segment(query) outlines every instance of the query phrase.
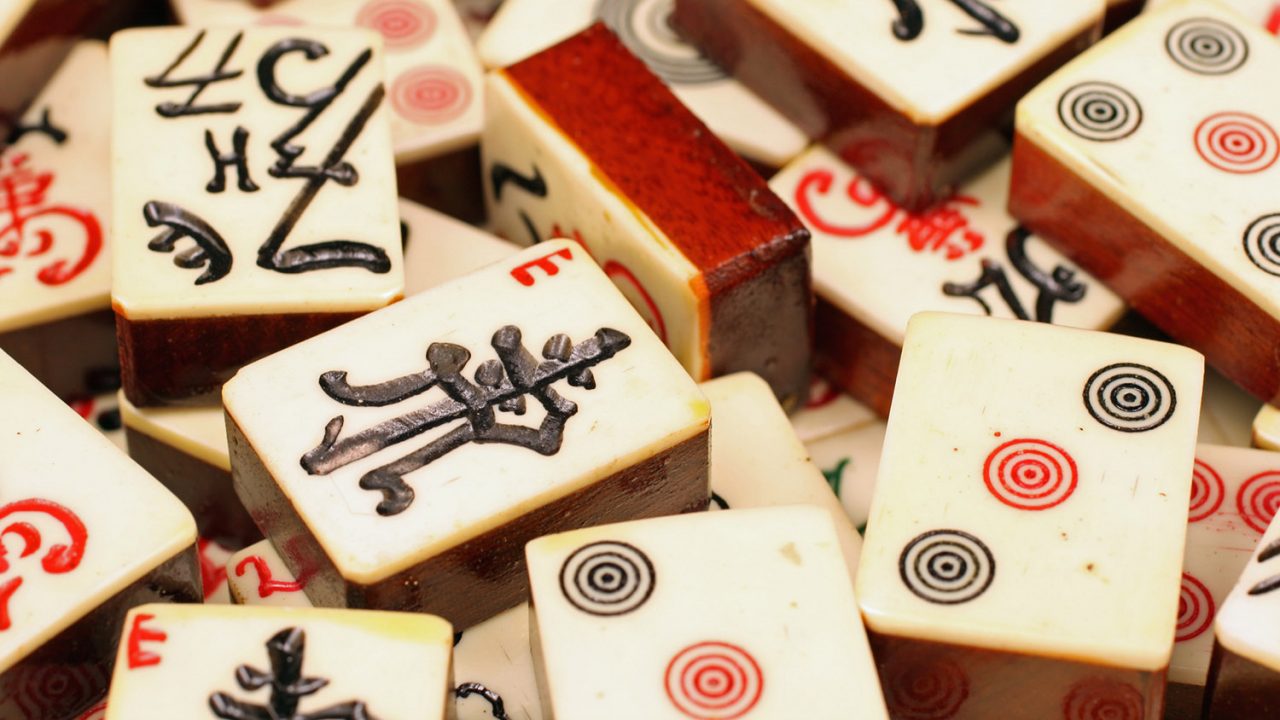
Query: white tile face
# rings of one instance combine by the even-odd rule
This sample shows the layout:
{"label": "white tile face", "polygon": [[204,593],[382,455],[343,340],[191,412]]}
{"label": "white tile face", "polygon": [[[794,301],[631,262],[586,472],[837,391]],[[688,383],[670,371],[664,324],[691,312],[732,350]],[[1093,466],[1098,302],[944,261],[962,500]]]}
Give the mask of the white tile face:
{"label": "white tile face", "polygon": [[876,422],[878,418],[870,408],[858,402],[825,379],[815,374],[811,377],[809,395],[804,406],[790,416],[791,424],[798,438],[806,444],[840,432]]}
{"label": "white tile face", "polygon": [[914,317],[907,334],[858,575],[858,597],[869,627],[885,634],[1151,671],[1165,667],[1172,644],[1203,370],[1202,356],[1181,346],[1025,322],[927,313]]}
{"label": "white tile face", "polygon": [[323,26],[366,29],[378,32],[384,40],[391,129],[397,163],[404,164],[437,156],[477,143],[483,121],[481,89],[482,70],[458,12],[449,0],[282,0],[262,9],[247,0],[171,0],[176,13],[185,24],[195,26]]}
{"label": "white tile face", "polygon": [[929,310],[1037,320],[1088,329],[1110,328],[1125,309],[1121,299],[1035,236],[1015,233],[1018,224],[1006,212],[1011,165],[1007,158],[961,188],[956,196],[935,209],[916,216],[901,210],[829,150],[815,146],[770,180],[770,187],[789,204],[812,233],[815,293],[898,346],[910,317],[917,312]]}
{"label": "white tile face", "polygon": [[0,414],[0,536],[22,539],[25,544],[11,544],[0,577],[0,670],[6,669],[119,591],[196,541],[195,521],[181,503],[109,441],[4,354],[0,352],[0,395],[10,407],[22,408],[21,412]]}
{"label": "white tile face", "polygon": [[[527,545],[541,677],[554,707],[546,708],[559,720],[590,718],[731,718],[834,717],[887,718],[878,681],[835,534],[825,511],[808,506],[693,514],[599,527],[541,538]],[[840,693],[814,692],[814,688],[837,688]]]}
{"label": "white tile face", "polygon": [[[440,286],[251,365],[225,386],[223,396],[228,415],[240,426],[269,471],[339,570],[352,582],[372,583],[706,431],[709,411],[696,387],[600,270],[574,242],[558,241],[540,245],[464,278]],[[493,431],[478,429],[459,415],[454,393],[474,392],[498,413]],[[542,360],[545,342],[563,333],[574,351],[565,361]],[[511,372],[531,374],[532,396],[509,392]],[[382,491],[360,489],[359,482],[371,472]],[[501,363],[494,342],[516,345]],[[522,397],[527,412],[521,417],[509,412]],[[397,419],[421,430],[395,431]],[[401,476],[410,492],[392,490]],[[489,433],[484,443],[470,441],[480,432]],[[452,383],[449,394],[436,383]]]}
{"label": "white tile face", "polygon": [[602,184],[591,162],[522,97],[521,93],[502,73],[491,73],[487,79],[487,118],[481,149],[490,221],[498,235],[523,244],[550,237],[570,237],[581,242],[695,379],[709,379],[710,364],[704,350],[710,330],[706,290],[697,269],[654,224],[635,211],[634,206]]}
{"label": "white tile face", "polygon": [[213,466],[230,472],[225,421],[221,407],[169,407],[139,408],[130,403],[121,390],[116,396],[123,422],[130,430],[144,434]]}
{"label": "white tile face", "polygon": [[289,607],[312,607],[311,603],[304,591],[306,580],[297,578],[286,566],[270,540],[264,539],[235,553],[227,562],[226,578],[232,600],[235,604]]}
{"label": "white tile face", "polygon": [[1197,447],[1175,645],[1168,676],[1171,682],[1205,685],[1213,646],[1213,622],[1217,611],[1235,584],[1280,502],[1280,453],[1233,447],[1201,444]]}
{"label": "white tile face", "polygon": [[115,393],[97,395],[73,399],[67,402],[77,413],[106,437],[121,451],[127,451],[125,436],[122,423],[120,407]]}
{"label": "white tile face", "polygon": [[[530,646],[529,604],[522,604],[466,630],[454,648],[454,667],[455,679],[460,689],[464,689],[467,683],[478,683],[502,698],[504,711],[513,720],[541,720],[544,716],[539,698],[535,668]],[[457,699],[458,720],[485,720],[495,717],[494,706],[477,692]]]}
{"label": "white tile face", "polygon": [[[382,307],[403,293],[403,276],[394,175],[386,110],[381,108],[383,81],[381,38],[370,31],[273,28],[221,29],[166,28],[125,31],[112,37],[111,62],[115,97],[113,235],[117,241],[112,298],[118,312],[134,320],[296,312],[354,312]],[[220,68],[213,81],[198,80]]]}
{"label": "white tile face", "polygon": [[864,529],[869,515],[887,426],[884,422],[877,420],[865,425],[829,436],[806,444],[812,460],[820,469],[829,485],[837,495],[846,514],[856,528]]}
{"label": "white tile face", "polygon": [[861,550],[861,539],[821,471],[810,461],[805,447],[796,436],[770,387],[754,373],[738,373],[699,384],[712,409],[711,460],[711,488],[714,494],[712,508],[735,509],[789,505],[810,505],[826,509],[831,517],[852,579]]}
{"label": "white tile face", "polygon": [[668,23],[674,0],[507,0],[476,44],[483,65],[491,69],[511,65],[572,36],[599,20],[609,25],[628,48],[666,82],[679,99],[723,141],[741,155],[777,168],[801,153],[808,142],[803,132],[676,35]]}
{"label": "white tile face", "polygon": [[[991,20],[985,23],[970,16],[956,0],[755,0],[747,1],[788,29],[862,85],[867,86],[897,110],[921,124],[938,124],[1000,86],[1064,43],[1100,23],[1105,8],[1102,0],[1080,0],[1076,2],[1044,2],[1040,0],[983,0],[971,4]],[[898,6],[918,9],[919,24],[902,22]],[[919,29],[914,39],[899,39],[899,27],[906,36],[908,28]]]}
{"label": "white tile face", "polygon": [[[108,699],[107,720],[158,720],[179,717],[246,718],[251,717],[297,717],[444,718],[451,699],[450,665],[452,633],[449,623],[432,615],[362,611],[223,606],[144,605],[128,613]],[[290,694],[287,689],[296,682],[309,684],[312,691]]]}
{"label": "white tile face", "polygon": [[1280,450],[1280,410],[1268,404],[1263,404],[1254,419],[1252,427],[1252,435],[1253,445],[1260,448],[1271,450]]}
{"label": "white tile face", "polygon": [[1217,640],[1224,648],[1275,671],[1280,672],[1280,574],[1280,561],[1280,521],[1273,519],[1218,614],[1214,627]]}
{"label": "white tile face", "polygon": [[1207,367],[1199,428],[1199,441],[1203,443],[1241,447],[1250,447],[1252,440],[1252,423],[1263,404],[1217,372]]}
{"label": "white tile face", "polygon": [[1163,238],[1273,316],[1280,317],[1280,268],[1276,254],[1280,209],[1271,192],[1280,173],[1280,95],[1253,91],[1271,82],[1280,66],[1280,45],[1262,29],[1244,23],[1239,16],[1208,0],[1179,0],[1162,11],[1143,15],[1047,80],[1018,105],[1018,131],[1158,233]]}
{"label": "white tile face", "polygon": [[[1280,3],[1275,0],[1217,0],[1223,5],[1231,8],[1246,18],[1255,22],[1273,35],[1280,32]],[[1147,12],[1158,11],[1176,0],[1147,0],[1145,8]]]}
{"label": "white tile face", "polygon": [[109,138],[111,98],[104,43],[84,40],[73,51],[21,121],[22,135],[0,155],[0,332],[23,328],[109,307],[111,276],[109,229],[110,207]]}
{"label": "white tile face", "polygon": [[517,246],[436,211],[402,198],[400,202],[400,215],[405,243],[405,295],[409,296],[469,273],[513,254],[519,250]]}

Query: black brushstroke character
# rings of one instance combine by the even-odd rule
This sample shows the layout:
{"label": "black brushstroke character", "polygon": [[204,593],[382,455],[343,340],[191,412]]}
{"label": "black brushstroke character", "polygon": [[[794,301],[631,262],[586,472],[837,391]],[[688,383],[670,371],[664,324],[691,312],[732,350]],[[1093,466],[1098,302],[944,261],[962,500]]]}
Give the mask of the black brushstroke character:
{"label": "black brushstroke character", "polygon": [[[509,184],[513,185],[538,198],[543,199],[548,198],[549,188],[537,164],[533,165],[533,175],[524,175],[507,164],[501,163],[495,163],[490,169],[490,180],[492,193],[495,201],[500,201],[505,187]],[[528,213],[521,208],[518,213],[525,228],[531,238],[532,244],[537,244],[541,242],[542,238]]]}
{"label": "black brushstroke character", "polygon": [[499,694],[489,689],[482,684],[469,681],[458,686],[455,691],[456,696],[460,701],[474,694],[478,695],[490,704],[492,718],[496,720],[512,720],[505,710],[504,702]]}
{"label": "black brushstroke character", "polygon": [[298,628],[286,628],[275,635],[265,643],[272,671],[265,672],[247,665],[238,666],[235,673],[237,682],[243,690],[253,691],[270,686],[269,702],[265,706],[235,699],[226,693],[216,692],[209,697],[209,705],[216,716],[225,720],[377,720],[362,701],[352,701],[305,713],[299,712],[299,707],[303,699],[318,692],[328,684],[328,679],[302,676],[302,668],[305,645],[305,632]]}
{"label": "black brushstroke character", "polygon": [[161,74],[143,79],[146,86],[159,89],[182,87],[193,87],[192,93],[184,103],[165,102],[156,106],[156,112],[167,119],[194,115],[235,113],[241,107],[241,103],[233,102],[197,105],[196,101],[211,85],[235,79],[243,75],[243,70],[227,70],[226,66],[243,39],[243,32],[238,33],[228,42],[212,72],[175,80],[170,75],[202,44],[207,31],[201,30],[194,39]]}
{"label": "black brushstroke character", "polygon": [[34,124],[19,124],[13,128],[6,142],[10,145],[15,144],[19,139],[28,134],[41,134],[47,136],[57,145],[63,145],[68,138],[68,133],[63,129],[55,125],[51,119],[51,110],[48,106],[42,109],[39,121]]}
{"label": "black brushstroke character", "polygon": [[[958,33],[970,35],[989,35],[1009,44],[1016,43],[1021,35],[1019,29],[1014,23],[992,7],[985,0],[951,0],[954,4],[980,24],[980,29],[960,29]],[[899,40],[908,41],[916,39],[923,31],[925,18],[917,0],[892,0],[899,14],[899,18],[892,23],[892,31]]]}
{"label": "black brushstroke character", "polygon": [[[503,443],[522,447],[547,456],[559,452],[566,420],[577,412],[577,405],[561,396],[552,385],[564,379],[571,386],[594,390],[595,380],[590,368],[610,358],[631,345],[630,337],[609,327],[597,330],[593,337],[575,346],[567,335],[557,334],[546,340],[540,362],[523,346],[521,330],[508,324],[495,333],[490,341],[499,359],[482,362],[475,371],[475,384],[461,374],[472,356],[467,349],[452,343],[432,343],[426,351],[428,369],[371,386],[351,386],[344,371],[331,371],[320,375],[319,382],[326,395],[343,404],[360,407],[380,407],[399,403],[439,386],[447,397],[421,409],[402,415],[342,439],[343,415],[328,421],[320,444],[304,454],[299,463],[310,475],[323,475],[458,419],[464,422],[410,454],[362,475],[359,486],[383,494],[376,511],[383,516],[396,515],[411,506],[415,494],[403,477],[468,443]],[[497,422],[495,409],[520,415],[526,411],[526,395],[541,403],[547,413],[538,428]]]}
{"label": "black brushstroke character", "polygon": [[1051,323],[1053,319],[1053,308],[1057,302],[1077,303],[1085,297],[1087,288],[1084,284],[1075,280],[1076,271],[1064,265],[1057,265],[1049,274],[1037,266],[1027,255],[1026,245],[1031,233],[1024,228],[1017,227],[1006,236],[1006,253],[1015,270],[1039,290],[1036,300],[1034,319],[1028,312],[1015,292],[1002,264],[985,258],[981,264],[982,269],[978,279],[969,284],[947,282],[942,287],[944,294],[957,297],[968,297],[979,303],[987,315],[993,315],[990,305],[979,296],[980,291],[991,285],[995,285],[1003,301],[1018,319]]}
{"label": "black brushstroke character", "polygon": [[[1258,582],[1248,590],[1248,595],[1263,595],[1280,589],[1280,575],[1276,575]],[[1257,562],[1263,563],[1280,556],[1280,538],[1271,543],[1258,554]]]}

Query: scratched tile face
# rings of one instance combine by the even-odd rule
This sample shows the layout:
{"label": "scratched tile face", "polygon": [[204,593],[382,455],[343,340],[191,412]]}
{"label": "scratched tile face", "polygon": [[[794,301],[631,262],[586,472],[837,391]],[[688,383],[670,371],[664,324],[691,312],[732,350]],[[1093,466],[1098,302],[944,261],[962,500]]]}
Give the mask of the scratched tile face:
{"label": "scratched tile face", "polygon": [[[229,606],[145,605],[130,612],[121,641],[108,702],[106,720],[157,720],[177,717],[258,718],[361,720],[368,718],[450,718],[452,630],[448,623],[432,615],[361,611]],[[353,658],[377,658],[377,662],[353,662]]]}
{"label": "scratched tile face", "polygon": [[460,16],[449,0],[283,0],[262,8],[247,0],[172,0],[173,9],[182,22],[191,26],[325,26],[369,29],[383,36],[390,124],[397,164],[432,158],[477,142],[483,120],[483,105],[480,90],[482,71]]}
{"label": "scratched tile face", "polygon": [[800,130],[678,36],[669,24],[673,0],[507,0],[476,44],[481,60],[489,69],[511,65],[582,30],[599,19],[609,25],[629,49],[663,79],[682,102],[731,148],[744,156],[773,167],[780,167],[804,150],[807,140]]}
{"label": "scratched tile face", "polygon": [[955,196],[926,213],[912,214],[899,208],[830,151],[815,146],[770,180],[770,187],[794,209],[812,233],[815,290],[824,300],[899,347],[909,318],[918,311],[932,310],[1034,320],[1090,329],[1103,329],[1113,324],[1125,309],[1121,299],[1089,275],[1085,274],[1038,238],[1022,230],[1006,211],[1011,164],[1007,158],[961,188]]}
{"label": "scratched tile face", "polygon": [[1280,453],[1250,449],[1200,444],[1196,453],[1175,645],[1168,675],[1170,682],[1205,685],[1213,646],[1213,622],[1218,610],[1235,584],[1280,504]]}
{"label": "scratched tile face", "polygon": [[[1082,0],[1078,2],[1044,2],[1040,0],[965,0],[749,0],[750,4],[785,27],[859,83],[872,89],[884,102],[921,124],[937,124],[990,92],[1056,48],[1098,22],[1104,7],[1102,0]],[[856,33],[857,42],[850,42],[850,33]]]}
{"label": "scratched tile face", "polygon": [[195,523],[183,505],[68,406],[51,394],[8,357],[0,352],[0,397],[23,412],[2,414],[0,424],[0,535],[23,540],[21,545],[12,545],[0,572],[0,671],[8,670],[41,645],[82,618],[116,594],[196,542]]}
{"label": "scratched tile face", "polygon": [[792,506],[696,514],[610,525],[540,538],[526,546],[534,606],[535,655],[548,712],[563,720],[594,718],[674,718],[888,717],[838,541],[827,511],[816,507]]}
{"label": "scratched tile face", "polygon": [[24,117],[9,145],[0,156],[0,333],[108,308],[111,282],[109,230],[110,206],[110,89],[105,45],[96,41],[80,42]]}
{"label": "scratched tile face", "polygon": [[384,97],[382,38],[365,30],[253,28],[245,29],[136,29],[112,36],[111,61],[115,102],[113,227],[116,246],[113,298],[118,313],[131,320],[281,313],[358,312],[383,306],[402,294],[403,276],[394,175]]}
{"label": "scratched tile face", "polygon": [[909,325],[857,579],[858,598],[870,629],[885,635],[1155,672],[1165,668],[1173,641],[1203,368],[1199,354],[1176,345],[1034,323],[922,312]]}
{"label": "scratched tile face", "polygon": [[705,432],[708,409],[693,383],[604,275],[574,242],[556,241],[543,244],[248,366],[224,388],[223,397],[229,420],[239,426],[265,468],[344,578],[360,583],[375,582]]}

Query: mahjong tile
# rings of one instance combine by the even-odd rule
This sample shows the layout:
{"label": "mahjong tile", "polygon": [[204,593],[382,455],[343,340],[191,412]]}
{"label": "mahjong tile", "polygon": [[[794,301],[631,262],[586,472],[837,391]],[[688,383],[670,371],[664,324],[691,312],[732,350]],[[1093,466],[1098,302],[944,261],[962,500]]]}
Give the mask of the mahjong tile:
{"label": "mahjong tile", "polygon": [[226,563],[226,576],[230,599],[234,604],[279,606],[286,607],[311,607],[312,603],[303,591],[309,576],[297,577],[290,571],[270,541],[264,539],[235,553]]}
{"label": "mahjong tile", "polygon": [[1273,519],[1218,612],[1214,625],[1215,645],[1206,691],[1205,715],[1206,720],[1249,720],[1272,716],[1280,703],[1280,561],[1280,520]]}
{"label": "mahjong tile", "polygon": [[[538,242],[549,237],[573,237],[595,258],[696,380],[741,371],[753,371],[765,378],[790,410],[802,401],[808,378],[811,308],[807,231],[750,167],[713,136],[605,26],[599,23],[571,38],[487,77],[487,122],[481,145],[492,226],[500,235],[520,243]],[[585,64],[597,70],[589,75],[577,71]]]}
{"label": "mahjong tile", "polygon": [[117,366],[114,322],[110,312],[111,271],[109,233],[110,203],[110,91],[105,45],[95,40],[80,42],[10,136],[10,144],[0,152],[0,347],[63,397],[88,393],[88,373]]}
{"label": "mahjong tile", "polygon": [[808,396],[804,404],[790,416],[793,429],[802,442],[809,443],[847,430],[851,430],[877,421],[877,417],[871,409],[855,400],[821,375],[815,374],[811,376]]}
{"label": "mahjong tile", "polygon": [[752,373],[739,373],[699,384],[712,409],[711,470],[712,507],[725,510],[786,505],[811,505],[826,509],[830,515],[852,578],[861,550],[861,539],[820,469],[810,460],[806,449],[789,425],[788,418],[764,381]]}
{"label": "mahjong tile", "polygon": [[520,247],[439,212],[410,201],[401,199],[400,204],[405,266],[405,295],[409,296],[474,271],[486,265],[514,254]]}
{"label": "mahjong tile", "polygon": [[368,30],[258,27],[243,29],[158,28],[117,32],[110,45],[115,105],[113,235],[116,240],[112,299],[117,318],[125,395],[137,406],[208,398],[239,366],[394,301],[403,293],[403,267],[387,111],[381,109],[389,91],[383,81],[381,37]]}
{"label": "mahjong tile", "polygon": [[1272,450],[1280,450],[1280,410],[1269,404],[1263,404],[1254,418],[1252,426],[1252,443],[1255,447]]}
{"label": "mahjong tile", "polygon": [[451,627],[439,617],[419,614],[316,609],[228,606],[145,605],[131,611],[120,644],[105,720],[153,720],[203,717],[231,719],[362,720],[402,718],[452,719]]}
{"label": "mahjong tile", "polygon": [[137,407],[121,392],[117,398],[130,456],[174,493],[193,512],[201,535],[238,549],[263,537],[247,513],[232,484],[224,414],[220,407]]}
{"label": "mahjong tile", "polygon": [[869,516],[887,425],[878,419],[869,423],[808,442],[806,447],[814,464],[821,470],[828,484],[840,501],[847,516],[859,531],[864,530]]}
{"label": "mahjong tile", "polygon": [[1213,644],[1212,628],[1215,615],[1234,585],[1280,503],[1280,453],[1203,444],[1197,445],[1175,644],[1168,677],[1170,683],[1167,700],[1170,710],[1178,703],[1192,716],[1197,716],[1209,667]]}
{"label": "mahjong tile", "polygon": [[119,449],[123,451],[127,450],[124,428],[116,393],[109,393],[93,396],[81,396],[70,399],[68,403],[81,417],[110,440]]}
{"label": "mahjong tile", "polygon": [[560,720],[595,718],[888,718],[838,540],[827,511],[806,505],[706,513],[609,525],[541,538],[527,546],[533,601],[534,654],[545,710]]}
{"label": "mahjong tile", "polygon": [[907,330],[900,376],[888,425],[857,580],[858,597],[885,678],[899,652],[920,652],[933,661],[957,664],[967,669],[967,698],[957,717],[989,717],[995,706],[1019,709],[1008,717],[1042,718],[1067,701],[1076,677],[1086,672],[1125,690],[1147,714],[1158,710],[1175,631],[1203,368],[1199,354],[1171,344],[1029,322],[923,312],[913,318]]}
{"label": "mahjong tile", "polygon": [[1248,448],[1252,443],[1253,423],[1262,403],[1212,369],[1206,369],[1198,437],[1200,443]]}
{"label": "mahjong tile", "polygon": [[477,50],[486,68],[498,68],[513,64],[575,34],[596,21],[603,21],[617,34],[623,43],[672,89],[676,96],[731,148],[747,158],[769,168],[779,168],[800,153],[808,142],[803,132],[681,38],[670,25],[672,0],[507,0],[477,43]]}
{"label": "mahjong tile", "polygon": [[1108,34],[1134,18],[1147,7],[1152,4],[1146,0],[1107,0],[1106,13],[1104,27],[1104,33]]}
{"label": "mahjong tile", "polygon": [[189,512],[170,493],[7,356],[0,352],[0,394],[8,411],[0,415],[0,538],[5,542],[0,550],[0,717],[60,720],[93,703],[105,691],[124,615],[134,605],[157,601],[200,602],[200,577],[195,550],[197,530]]}
{"label": "mahjong tile", "polygon": [[1089,329],[1107,329],[1119,319],[1125,308],[1117,296],[1018,225],[1005,211],[1011,166],[1007,158],[960,187],[956,194],[928,212],[913,214],[903,210],[827,149],[814,147],[770,180],[770,187],[791,205],[812,233],[814,284],[818,300],[815,362],[819,370],[860,401],[887,416],[907,320],[917,312],[931,310],[1033,320]]}
{"label": "mahjong tile", "polygon": [[901,206],[918,213],[941,201],[984,163],[996,159],[1007,145],[1001,132],[1018,99],[1055,69],[1093,43],[1102,32],[1104,0],[1057,2],[1028,0],[675,0],[674,25],[702,50],[813,137],[821,140]]}
{"label": "mahjong tile", "polygon": [[1211,365],[1262,400],[1280,399],[1280,369],[1273,350],[1280,342],[1280,250],[1280,210],[1270,192],[1280,172],[1280,96],[1262,91],[1280,69],[1280,43],[1223,5],[1207,0],[1176,0],[1157,12],[1146,12],[1036,88],[1019,104],[1010,208],[1015,217],[1107,285],[1176,341],[1202,351]]}
{"label": "mahjong tile", "polygon": [[223,388],[234,481],[241,500],[296,574],[311,574],[305,590],[316,605],[431,611],[464,629],[525,599],[521,543],[543,534],[591,524],[706,508],[708,404],[674,359],[579,244],[557,240],[539,245],[253,364]]}
{"label": "mahjong tile", "polygon": [[[1280,3],[1275,0],[1218,0],[1221,4],[1230,7],[1247,18],[1255,22],[1273,35],[1280,33]],[[1169,4],[1172,0],[1147,0],[1146,7],[1151,10],[1158,10]]]}
{"label": "mahjong tile", "polygon": [[478,40],[505,0],[452,0],[472,40]]}
{"label": "mahjong tile", "polygon": [[262,8],[247,0],[170,0],[178,19],[190,26],[242,25],[323,26],[369,29],[382,35],[385,48],[386,84],[392,138],[397,164],[409,164],[476,144],[483,122],[481,87],[482,71],[457,10],[449,0],[282,0]]}
{"label": "mahjong tile", "polygon": [[198,547],[203,593],[203,601],[207,604],[232,604],[227,572],[227,565],[233,555],[233,551],[217,542],[202,537],[198,542]]}

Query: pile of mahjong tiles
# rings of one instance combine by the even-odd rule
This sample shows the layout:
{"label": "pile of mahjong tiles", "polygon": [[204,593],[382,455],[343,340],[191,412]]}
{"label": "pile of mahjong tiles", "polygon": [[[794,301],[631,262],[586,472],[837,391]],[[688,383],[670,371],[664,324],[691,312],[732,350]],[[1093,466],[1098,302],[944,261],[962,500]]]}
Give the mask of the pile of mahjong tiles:
{"label": "pile of mahjong tiles", "polygon": [[0,17],[0,720],[858,720],[1260,720],[1280,717],[1280,275],[1280,1],[1240,0],[10,0]]}

